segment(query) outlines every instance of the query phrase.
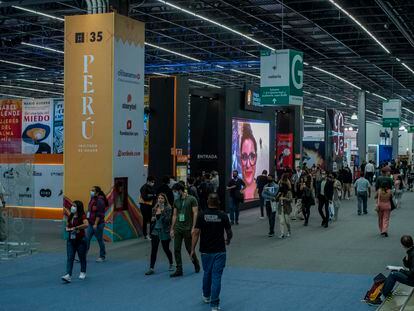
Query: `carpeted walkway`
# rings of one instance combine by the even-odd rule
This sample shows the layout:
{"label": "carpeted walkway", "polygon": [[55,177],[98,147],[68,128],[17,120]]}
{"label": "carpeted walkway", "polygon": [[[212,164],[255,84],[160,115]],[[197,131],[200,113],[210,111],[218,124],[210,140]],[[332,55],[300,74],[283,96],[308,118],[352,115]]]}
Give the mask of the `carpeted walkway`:
{"label": "carpeted walkway", "polygon": [[[312,208],[310,227],[304,227],[301,221],[292,221],[292,238],[282,240],[267,237],[267,220],[258,220],[259,210],[255,209],[241,212],[240,225],[234,227],[234,238],[228,250],[228,266],[224,273],[222,291],[222,310],[247,311],[323,311],[345,311],[374,310],[360,301],[371,284],[373,276],[380,272],[387,273],[384,269],[387,264],[400,265],[404,252],[399,242],[401,234],[414,234],[412,225],[414,193],[404,193],[402,208],[392,213],[389,239],[380,237],[377,226],[377,217],[373,211],[374,199],[369,200],[369,215],[361,216],[356,215],[356,200],[343,201],[338,222],[332,223],[328,229],[320,228],[320,220],[316,207]],[[73,284],[63,285],[60,280],[65,268],[65,242],[60,239],[61,223],[48,221],[34,221],[33,229],[39,242],[39,254],[10,261],[0,261],[0,311],[19,310],[89,310],[196,311],[209,310],[208,306],[201,304],[201,284],[202,274],[194,275],[187,256],[183,255],[185,276],[179,279],[169,279],[164,253],[159,249],[158,274],[148,277],[144,276],[149,261],[150,243],[141,239],[107,245],[108,261],[102,265],[94,262],[97,251],[96,243],[92,244],[87,278],[84,282],[74,278]],[[77,263],[74,276],[80,271]]]}
{"label": "carpeted walkway", "polygon": [[[59,277],[63,273],[64,263],[63,257],[56,254],[38,254],[30,257],[21,258],[12,262],[3,262],[0,266],[0,311],[41,310],[143,310],[160,311],[165,310],[176,311],[187,310],[196,311],[209,310],[209,307],[201,303],[201,284],[202,274],[196,274],[190,271],[182,278],[173,280],[169,278],[165,262],[159,265],[159,273],[149,277],[142,275],[147,263],[139,261],[107,262],[102,264],[90,263],[88,269],[88,277],[84,282],[75,278],[71,284],[61,284]],[[228,268],[225,272],[223,280],[222,303],[223,310],[238,310],[242,311],[263,310],[280,310],[289,311],[306,310],[310,311],[333,310],[371,310],[368,306],[360,302],[361,295],[371,283],[369,276],[328,273],[318,273],[240,268]],[[74,275],[78,274],[79,265],[77,265]]]}

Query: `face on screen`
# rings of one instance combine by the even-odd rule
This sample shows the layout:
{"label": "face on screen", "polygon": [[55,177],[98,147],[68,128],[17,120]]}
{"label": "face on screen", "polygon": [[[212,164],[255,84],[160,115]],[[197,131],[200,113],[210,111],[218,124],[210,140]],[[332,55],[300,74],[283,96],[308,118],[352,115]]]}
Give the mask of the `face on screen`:
{"label": "face on screen", "polygon": [[241,148],[241,156],[240,154],[241,161],[243,178],[245,181],[247,185],[253,184],[256,173],[257,151],[255,150],[255,146],[254,143],[251,139],[247,139],[243,141]]}

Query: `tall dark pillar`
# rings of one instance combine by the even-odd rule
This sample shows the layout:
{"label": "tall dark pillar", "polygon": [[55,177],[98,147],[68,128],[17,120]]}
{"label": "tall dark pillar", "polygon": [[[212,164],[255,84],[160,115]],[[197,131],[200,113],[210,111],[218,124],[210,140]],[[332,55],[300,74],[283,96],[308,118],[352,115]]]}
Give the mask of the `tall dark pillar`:
{"label": "tall dark pillar", "polygon": [[182,77],[155,77],[150,79],[150,103],[149,107],[150,111],[149,118],[149,157],[148,174],[159,178],[165,175],[169,175],[176,176],[177,158],[177,149],[182,151],[182,155],[188,155],[188,96],[189,92],[187,79]]}

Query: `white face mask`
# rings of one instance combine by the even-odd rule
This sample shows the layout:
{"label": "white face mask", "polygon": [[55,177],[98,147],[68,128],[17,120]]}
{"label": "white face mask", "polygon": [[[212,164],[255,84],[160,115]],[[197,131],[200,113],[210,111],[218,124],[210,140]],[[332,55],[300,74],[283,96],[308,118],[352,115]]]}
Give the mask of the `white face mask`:
{"label": "white face mask", "polygon": [[71,206],[71,209],[70,210],[72,214],[75,214],[77,210],[77,207],[75,206]]}
{"label": "white face mask", "polygon": [[90,194],[91,197],[94,197],[95,196],[95,192],[93,191],[91,191]]}

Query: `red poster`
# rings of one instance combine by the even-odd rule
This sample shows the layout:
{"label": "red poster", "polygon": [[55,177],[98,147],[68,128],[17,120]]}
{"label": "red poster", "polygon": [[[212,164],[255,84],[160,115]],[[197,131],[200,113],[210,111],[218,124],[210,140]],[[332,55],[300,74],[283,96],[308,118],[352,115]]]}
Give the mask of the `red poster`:
{"label": "red poster", "polygon": [[22,120],[22,100],[14,100],[8,99],[6,100],[0,100],[0,154],[9,153],[21,153],[21,142]]}
{"label": "red poster", "polygon": [[292,169],[293,167],[293,133],[288,133],[290,134],[277,134],[277,139],[276,158],[277,168],[278,170],[285,169]]}

